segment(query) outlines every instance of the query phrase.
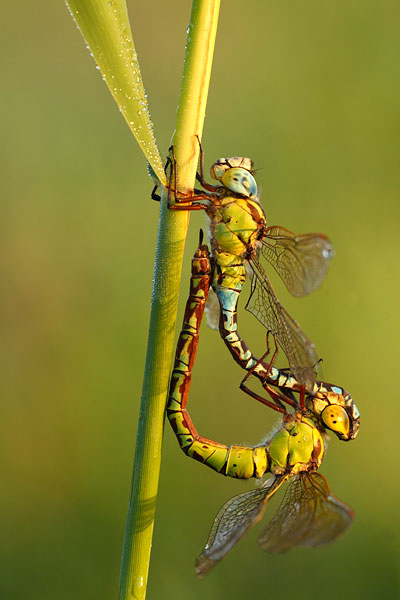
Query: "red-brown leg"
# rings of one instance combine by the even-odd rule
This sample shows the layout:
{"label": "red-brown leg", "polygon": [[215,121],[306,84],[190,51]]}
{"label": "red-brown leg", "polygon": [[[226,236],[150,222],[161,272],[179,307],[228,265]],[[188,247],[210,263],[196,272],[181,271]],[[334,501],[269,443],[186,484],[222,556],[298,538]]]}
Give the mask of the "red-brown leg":
{"label": "red-brown leg", "polygon": [[[189,211],[204,210],[208,204],[210,197],[206,192],[193,194],[193,192],[181,192],[177,190],[178,181],[177,176],[177,164],[173,145],[169,150],[172,155],[172,159],[168,158],[171,169],[168,185],[168,191],[167,200],[169,209],[177,211],[182,210]],[[201,203],[207,200],[207,204]],[[192,203],[196,201],[196,205]],[[173,195],[173,202],[172,199],[172,193]]]}
{"label": "red-brown leg", "polygon": [[[298,405],[296,401],[286,395],[280,394],[274,391],[267,379],[271,370],[278,353],[278,346],[275,334],[273,336],[275,347],[274,353],[270,362],[267,369],[263,384],[264,389],[271,395],[271,389],[276,396],[297,410],[298,409]],[[267,352],[266,354],[267,356],[270,350],[269,345],[269,336],[270,332],[267,332]]]}
{"label": "red-brown leg", "polygon": [[[284,402],[297,410],[298,406],[297,402],[291,398],[275,391],[267,381],[268,376],[278,353],[278,348],[275,335],[274,337],[275,345],[274,353],[267,367],[265,377],[262,384],[264,389],[274,401],[279,408],[274,405],[264,399],[260,396],[250,391],[248,387],[245,384],[246,380],[252,375],[254,371],[261,362],[263,362],[270,352],[269,339],[269,333],[268,331],[266,340],[267,348],[266,352],[262,356],[245,375],[240,385],[241,389],[256,399],[280,412],[287,412],[282,403]],[[283,408],[283,411],[279,409]]]}
{"label": "red-brown leg", "polygon": [[200,174],[196,172],[196,178],[201,184],[205,189],[211,192],[214,192],[218,190],[220,186],[209,184],[204,178],[204,154],[200,140],[198,135],[196,135],[197,140],[199,145],[199,162]]}
{"label": "red-brown leg", "polygon": [[[287,412],[283,404],[278,400],[280,399],[273,398],[275,403],[273,403],[262,397],[257,394],[248,388],[244,383],[244,381],[242,381],[239,386],[242,391],[249,395],[263,404],[281,413],[286,414]],[[268,393],[270,393],[268,389]],[[271,397],[273,397],[272,395],[271,393]]]}
{"label": "red-brown leg", "polygon": [[304,410],[305,406],[305,385],[302,385],[300,391],[299,400],[301,409]]}

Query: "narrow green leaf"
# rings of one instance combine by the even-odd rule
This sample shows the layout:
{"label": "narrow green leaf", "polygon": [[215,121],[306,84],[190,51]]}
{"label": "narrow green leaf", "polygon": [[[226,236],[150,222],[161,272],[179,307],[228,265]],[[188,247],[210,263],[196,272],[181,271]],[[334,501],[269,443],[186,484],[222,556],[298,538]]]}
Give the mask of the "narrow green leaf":
{"label": "narrow green leaf", "polygon": [[155,139],[146,96],[128,18],[125,0],[65,0],[73,18],[82,34],[93,57],[118,106],[158,179],[165,185],[166,181],[161,157]]}

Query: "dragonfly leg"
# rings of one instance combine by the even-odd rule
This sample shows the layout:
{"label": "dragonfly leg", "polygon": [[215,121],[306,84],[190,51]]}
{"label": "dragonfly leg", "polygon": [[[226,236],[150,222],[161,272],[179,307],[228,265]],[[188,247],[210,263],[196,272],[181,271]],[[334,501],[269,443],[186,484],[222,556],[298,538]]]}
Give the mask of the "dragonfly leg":
{"label": "dragonfly leg", "polygon": [[[264,388],[275,402],[273,403],[260,396],[248,388],[245,383],[252,374],[259,364],[263,362],[265,358],[270,352],[268,333],[267,334],[267,350],[246,374],[239,386],[244,392],[269,407],[284,414],[287,412],[283,404],[282,404],[280,395],[267,385],[264,378],[263,385]],[[276,357],[277,353],[277,345],[274,354],[267,368],[265,378],[267,378],[269,372],[272,367],[272,364]]]}
{"label": "dragonfly leg", "polygon": [[302,385],[300,391],[299,400],[301,409],[304,410],[305,408],[305,385]]}
{"label": "dragonfly leg", "polygon": [[196,178],[207,191],[213,192],[217,191],[220,187],[215,185],[209,184],[204,178],[204,154],[200,140],[199,136],[196,133],[196,137],[199,145],[199,165],[200,173],[196,173]]}
{"label": "dragonfly leg", "polygon": [[240,387],[246,393],[267,406],[285,414],[288,413],[282,402],[286,403],[293,407],[294,409],[298,410],[298,405],[296,401],[288,396],[276,392],[272,386],[268,384],[264,384],[264,389],[274,401],[276,403],[273,404],[249,389],[242,380]]}
{"label": "dragonfly leg", "polygon": [[263,383],[265,384],[268,377],[271,371],[274,362],[278,354],[278,347],[276,337],[276,335],[271,333],[270,331],[267,331],[266,338],[266,344],[267,348],[266,351],[260,360],[263,361],[269,355],[270,351],[269,336],[272,335],[274,340],[275,348],[273,355],[268,365],[265,376],[264,377],[264,381]]}
{"label": "dragonfly leg", "polygon": [[[151,193],[151,198],[156,201],[160,201],[161,200],[161,196],[160,195],[156,193],[159,186],[159,185],[160,184],[156,183]],[[171,163],[171,160],[168,155],[164,168],[164,172],[167,176],[168,169]]]}
{"label": "dragonfly leg", "polygon": [[[270,331],[268,329],[266,336],[266,344],[267,348],[265,353],[264,354],[265,359],[269,354],[270,353],[270,349],[269,336],[272,335]],[[273,362],[277,353],[277,348],[275,335],[274,337],[276,352],[275,350],[274,356],[271,362]]]}
{"label": "dragonfly leg", "polygon": [[[241,383],[244,384],[247,379],[252,375],[259,365],[263,363],[264,359],[269,355],[270,351],[268,335],[269,335],[269,331],[267,334],[267,349],[261,357],[262,358],[258,359],[248,372],[246,374],[243,379]],[[263,380],[263,386],[266,381],[270,371],[272,367],[272,364],[276,357],[278,350],[277,351],[277,345],[272,359],[266,369],[266,373]]]}
{"label": "dragonfly leg", "polygon": [[158,193],[157,195],[158,184],[155,184],[155,185],[151,193],[151,199],[159,202],[161,199],[161,197]]}
{"label": "dragonfly leg", "polygon": [[284,402],[297,410],[298,406],[297,402],[292,398],[286,395],[280,394],[274,390],[272,386],[268,382],[268,376],[278,353],[278,346],[276,340],[276,336],[274,336],[275,348],[274,353],[266,369],[266,372],[262,382],[263,388],[275,402],[275,404],[273,404],[257,394],[256,394],[250,390],[245,383],[248,378],[253,374],[259,364],[263,362],[270,352],[269,337],[269,331],[267,334],[267,350],[246,374],[241,383],[240,388],[247,393],[259,401],[272,408],[281,412],[285,413],[287,412],[282,402]]}
{"label": "dragonfly leg", "polygon": [[262,384],[264,389],[272,396],[279,399],[288,404],[297,410],[298,408],[298,403],[292,398],[288,395],[279,394],[273,389],[268,381],[268,377],[271,370],[274,362],[278,354],[278,347],[276,335],[268,331],[266,338],[267,348],[266,352],[260,360],[263,361],[264,357],[268,356],[270,351],[269,340],[269,335],[273,336],[275,348],[274,353],[270,361],[266,370]]}
{"label": "dragonfly leg", "polygon": [[272,389],[265,388],[268,393],[270,394],[274,401],[275,402],[271,402],[249,389],[245,384],[243,380],[240,384],[240,389],[249,395],[263,404],[285,415],[287,412],[284,406],[279,399],[274,397],[272,393]]}
{"label": "dragonfly leg", "polygon": [[[203,210],[207,207],[209,202],[205,203],[204,201],[209,201],[209,195],[197,189],[195,194],[192,192],[180,192],[177,188],[178,184],[177,177],[177,164],[173,145],[168,149],[172,156],[172,158],[168,157],[165,167],[166,174],[168,169],[170,166],[170,171],[168,179],[167,192],[167,197],[168,209],[177,211],[182,210],[188,211]],[[156,185],[153,190],[151,196],[155,201],[160,201],[160,197],[156,192],[158,186]]]}
{"label": "dragonfly leg", "polygon": [[[177,177],[176,160],[173,146],[171,146],[168,151],[172,153],[172,160],[168,155],[164,169],[165,174],[168,175],[168,170],[170,167],[169,181],[167,187],[168,193],[167,191],[168,208],[172,210],[203,210],[205,206],[197,204],[192,205],[193,200],[198,200],[203,199],[208,197],[199,190],[197,190],[196,198],[192,195],[177,191]],[[151,194],[152,199],[159,202],[161,200],[161,196],[156,192],[160,184],[155,184]],[[174,201],[171,200],[172,192],[174,197]]]}
{"label": "dragonfly leg", "polygon": [[205,206],[201,204],[196,204],[180,202],[176,204],[172,204],[168,205],[169,210],[178,211],[189,211],[204,210]]}
{"label": "dragonfly leg", "polygon": [[281,401],[286,403],[296,410],[298,410],[298,403],[292,398],[287,395],[280,394],[274,390],[274,388],[269,384],[264,384],[264,389],[276,402]]}

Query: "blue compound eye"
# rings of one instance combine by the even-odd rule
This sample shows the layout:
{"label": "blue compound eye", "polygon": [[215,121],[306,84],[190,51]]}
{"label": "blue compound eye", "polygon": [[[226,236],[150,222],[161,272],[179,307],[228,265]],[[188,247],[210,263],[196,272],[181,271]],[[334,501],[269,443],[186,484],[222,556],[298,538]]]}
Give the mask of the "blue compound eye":
{"label": "blue compound eye", "polygon": [[[225,162],[218,162],[214,163],[210,170],[210,174],[212,178],[222,182],[222,178],[228,167],[227,166]],[[222,158],[218,160],[222,161]]]}
{"label": "blue compound eye", "polygon": [[229,168],[222,176],[221,181],[225,187],[234,192],[249,198],[255,198],[257,195],[257,185],[255,180],[251,173],[242,167]]}

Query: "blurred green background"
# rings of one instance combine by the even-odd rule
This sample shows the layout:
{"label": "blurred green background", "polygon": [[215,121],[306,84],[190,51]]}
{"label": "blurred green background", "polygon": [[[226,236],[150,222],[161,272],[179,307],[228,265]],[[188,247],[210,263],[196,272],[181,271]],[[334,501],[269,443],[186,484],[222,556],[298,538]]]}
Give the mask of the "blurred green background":
{"label": "blurred green background", "polygon": [[[323,357],[323,378],[349,389],[363,415],[359,439],[348,445],[332,439],[321,472],[326,475],[335,494],[355,508],[356,518],[349,532],[329,547],[274,556],[264,554],[256,545],[258,525],[206,579],[198,582],[192,569],[195,556],[201,551],[215,513],[226,499],[251,485],[223,478],[183,455],[167,425],[148,591],[149,599],[240,599],[246,597],[285,598],[394,598],[399,592],[399,485],[397,455],[399,308],[400,4],[395,0],[277,1],[223,2],[203,141],[208,166],[219,156],[247,155],[255,159],[268,221],[299,232],[326,231],[337,251],[323,288],[306,300],[295,300],[277,283],[282,302],[301,323]],[[146,346],[158,207],[150,198],[151,183],[146,175],[144,159],[100,77],[63,3],[47,0],[39,4],[26,0],[2,6],[1,65],[1,219],[2,395],[0,435],[1,520],[0,597],[6,599],[107,599],[116,597]],[[190,401],[193,419],[202,434],[227,443],[257,443],[275,422],[275,415],[237,390],[242,375],[213,331],[203,328]],[[165,153],[174,128],[190,2],[129,3],[128,7],[159,146]],[[191,219],[183,276],[181,310],[186,296],[189,264],[205,216],[196,214]],[[264,333],[252,315],[240,314],[241,331],[257,354],[264,348]]]}

